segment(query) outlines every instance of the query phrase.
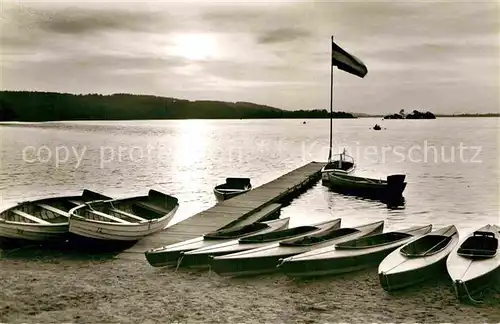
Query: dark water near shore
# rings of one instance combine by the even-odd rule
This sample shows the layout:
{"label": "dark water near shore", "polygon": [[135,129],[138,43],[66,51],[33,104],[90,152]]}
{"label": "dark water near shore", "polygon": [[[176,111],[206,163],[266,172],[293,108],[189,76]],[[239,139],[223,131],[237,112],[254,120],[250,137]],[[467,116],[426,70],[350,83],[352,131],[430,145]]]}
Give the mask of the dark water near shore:
{"label": "dark water near shore", "polygon": [[[159,189],[179,198],[181,206],[172,223],[182,220],[215,204],[212,188],[229,176],[241,176],[250,177],[254,186],[258,186],[311,161],[325,161],[328,153],[329,120],[307,120],[306,125],[300,120],[183,120],[179,121],[106,121],[60,122],[6,125],[0,126],[0,207],[23,200],[77,193],[86,188],[118,197],[146,194],[149,188]],[[431,223],[436,226],[455,224],[461,232],[471,230],[487,223],[500,223],[499,160],[498,138],[500,127],[500,118],[443,118],[435,120],[382,120],[370,119],[334,120],[334,152],[339,152],[344,147],[357,160],[357,175],[383,177],[391,173],[407,173],[406,205],[399,209],[388,209],[385,204],[338,195],[318,184],[283,209],[282,217],[291,217],[290,226],[321,221],[334,217],[342,217],[344,227],[384,219],[388,229]],[[386,128],[377,132],[370,128],[377,122]]]}

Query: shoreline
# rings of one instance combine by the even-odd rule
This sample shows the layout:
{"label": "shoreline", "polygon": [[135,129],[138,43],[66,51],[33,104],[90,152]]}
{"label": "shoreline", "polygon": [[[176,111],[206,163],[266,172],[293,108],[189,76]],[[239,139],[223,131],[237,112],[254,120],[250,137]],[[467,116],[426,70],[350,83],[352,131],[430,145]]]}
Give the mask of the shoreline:
{"label": "shoreline", "polygon": [[302,280],[295,280],[278,273],[253,277],[225,278],[207,270],[156,268],[150,266],[146,261],[117,260],[112,258],[112,254],[88,254],[76,252],[25,250],[2,257],[0,293],[0,322],[69,322],[82,323],[86,322],[197,323],[219,322],[236,323],[266,323],[409,322],[500,323],[500,292],[492,290],[486,294],[484,304],[474,305],[459,303],[455,298],[451,284],[444,273],[430,282],[397,292],[387,293],[379,285],[376,268],[341,275]]}
{"label": "shoreline", "polygon": [[[218,121],[221,120],[296,120],[329,120],[329,117],[305,117],[283,118],[276,117],[272,118],[263,117],[261,118],[169,118],[137,119],[75,119],[53,120],[25,121],[18,121],[14,120],[8,121],[0,121],[0,126],[26,125],[33,124],[42,124],[72,122],[108,122],[131,121],[163,121],[161,120],[170,121],[193,120],[207,121],[214,120]],[[465,116],[457,115],[436,115],[435,119],[393,119],[383,119],[384,116],[365,116],[343,117],[334,117],[331,119],[338,120],[368,119],[376,119],[381,118],[384,120],[402,120],[400,121],[409,120],[433,120],[441,118],[500,118],[500,114],[496,115],[470,115]]]}

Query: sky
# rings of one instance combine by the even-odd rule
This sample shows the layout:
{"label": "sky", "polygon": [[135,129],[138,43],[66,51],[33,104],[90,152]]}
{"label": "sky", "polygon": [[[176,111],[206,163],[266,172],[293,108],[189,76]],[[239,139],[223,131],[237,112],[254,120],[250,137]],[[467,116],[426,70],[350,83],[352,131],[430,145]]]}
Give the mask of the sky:
{"label": "sky", "polygon": [[331,35],[339,46],[363,61],[368,68],[368,74],[362,78],[334,69],[334,110],[367,113],[392,113],[401,110],[429,110],[435,113],[457,113],[498,112],[500,108],[500,3],[496,1],[362,1],[295,1],[291,0],[243,1],[109,1],[24,1],[2,0],[1,5],[0,89],[104,94],[121,93],[146,94],[196,100],[247,101],[290,110],[305,109],[329,109]]}

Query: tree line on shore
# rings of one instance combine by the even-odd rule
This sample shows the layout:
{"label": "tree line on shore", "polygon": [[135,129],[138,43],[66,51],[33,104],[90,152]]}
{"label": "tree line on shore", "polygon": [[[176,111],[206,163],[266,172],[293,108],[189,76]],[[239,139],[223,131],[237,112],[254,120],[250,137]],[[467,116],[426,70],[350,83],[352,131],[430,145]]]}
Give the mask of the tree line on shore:
{"label": "tree line on shore", "polygon": [[[247,102],[229,102],[204,100],[192,101],[181,99],[145,95],[119,94],[108,95],[94,94],[79,95],[62,93],[22,91],[0,91],[0,121],[28,121],[32,122],[41,121],[72,120],[121,120],[144,119],[243,119],[266,118],[329,118],[330,114],[326,109],[304,110],[290,111],[268,106]],[[351,113],[343,112],[333,112],[333,118],[356,118]]]}
{"label": "tree line on shore", "polygon": [[430,111],[422,112],[415,110],[414,109],[412,113],[406,114],[405,113],[403,108],[399,113],[397,113],[389,115],[384,116],[384,119],[436,119],[436,116],[431,112]]}

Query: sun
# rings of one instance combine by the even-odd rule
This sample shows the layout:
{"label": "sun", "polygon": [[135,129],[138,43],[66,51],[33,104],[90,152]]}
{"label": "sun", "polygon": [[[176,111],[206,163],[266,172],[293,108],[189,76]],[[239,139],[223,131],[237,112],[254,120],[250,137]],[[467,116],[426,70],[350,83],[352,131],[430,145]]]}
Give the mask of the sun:
{"label": "sun", "polygon": [[179,34],[175,36],[173,40],[174,44],[173,51],[175,55],[183,57],[190,60],[204,60],[215,56],[218,50],[217,45],[217,41],[214,35],[207,34],[201,33],[191,33],[189,34]]}

